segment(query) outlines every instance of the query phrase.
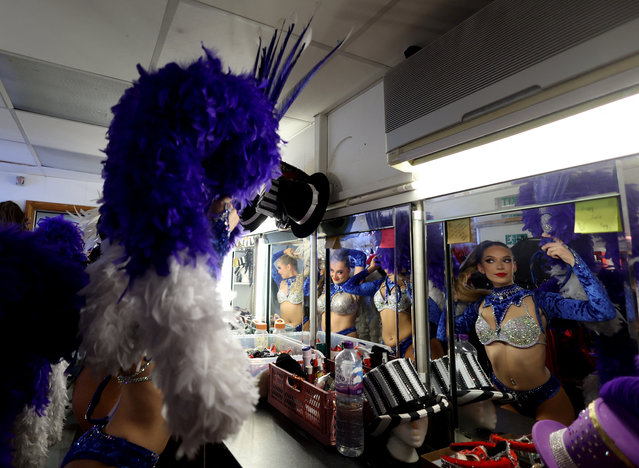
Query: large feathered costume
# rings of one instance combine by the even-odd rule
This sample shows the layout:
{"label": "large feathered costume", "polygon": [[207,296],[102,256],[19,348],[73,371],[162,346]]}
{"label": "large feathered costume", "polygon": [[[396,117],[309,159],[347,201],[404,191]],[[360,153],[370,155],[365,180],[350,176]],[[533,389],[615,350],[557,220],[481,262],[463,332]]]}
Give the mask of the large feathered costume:
{"label": "large feathered costume", "polygon": [[171,433],[181,439],[180,452],[192,457],[205,442],[217,442],[239,429],[242,421],[253,411],[258,395],[248,368],[247,356],[228,332],[231,317],[221,303],[215,278],[232,243],[223,221],[207,215],[212,203],[228,196],[239,211],[249,203],[271,180],[278,177],[280,164],[278,122],[309,78],[341,43],[307,74],[277,106],[278,99],[291,70],[310,38],[308,24],[291,49],[288,45],[293,26],[285,34],[276,32],[269,46],[259,49],[252,74],[236,75],[223,70],[220,60],[205,47],[205,56],[185,67],[173,62],[152,73],[139,68],[140,77],[113,108],[114,117],[110,127],[103,172],[104,190],[100,208],[101,258],[87,268],[92,280],[85,290],[87,304],[82,312],[80,326],[87,365],[101,373],[115,374],[121,369],[129,369],[147,355],[156,363],[151,379],[164,395],[163,413]]}
{"label": "large feathered costume", "polygon": [[64,372],[78,345],[77,333],[79,314],[83,301],[78,292],[89,282],[84,270],[82,235],[75,225],[60,217],[43,219],[35,231],[21,231],[19,226],[0,226],[0,354],[6,357],[0,384],[0,466],[38,467],[43,465],[50,446],[61,437],[65,404],[68,402]]}

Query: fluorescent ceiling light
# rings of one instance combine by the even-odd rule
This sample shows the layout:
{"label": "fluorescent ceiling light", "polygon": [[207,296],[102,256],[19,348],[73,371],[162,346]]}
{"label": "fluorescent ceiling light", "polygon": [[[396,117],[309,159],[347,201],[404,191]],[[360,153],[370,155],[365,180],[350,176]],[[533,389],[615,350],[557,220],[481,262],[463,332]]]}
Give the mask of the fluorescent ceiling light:
{"label": "fluorescent ceiling light", "polygon": [[639,153],[639,136],[636,125],[639,109],[639,95],[633,95],[532,129],[495,141],[440,158],[428,161],[412,167],[415,177],[414,185],[420,198],[428,198],[524,177]]}

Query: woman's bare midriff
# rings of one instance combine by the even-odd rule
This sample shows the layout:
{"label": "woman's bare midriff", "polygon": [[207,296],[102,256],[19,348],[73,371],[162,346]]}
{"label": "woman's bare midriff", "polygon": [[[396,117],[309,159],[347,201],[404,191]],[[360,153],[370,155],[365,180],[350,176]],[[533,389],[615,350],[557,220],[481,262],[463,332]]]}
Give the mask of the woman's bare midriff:
{"label": "woman's bare midriff", "polygon": [[[348,328],[355,326],[355,314],[344,315],[331,312],[331,333],[337,333]],[[323,314],[322,319],[322,329],[325,330],[326,328],[325,317]],[[357,332],[351,332],[347,336],[357,337]]]}
{"label": "woman's bare midriff", "polygon": [[288,301],[285,301],[279,304],[280,310],[280,316],[284,321],[288,325],[293,326],[297,326],[303,321],[304,313],[303,303],[298,304],[294,304]]}
{"label": "woman's bare midriff", "polygon": [[[382,309],[380,312],[380,316],[382,327],[382,338],[387,346],[393,347],[397,345],[399,336],[399,342],[412,335],[412,326],[411,317],[405,313],[398,313],[393,309]],[[399,326],[399,334],[397,330],[397,323]],[[396,317],[400,318],[397,322]]]}

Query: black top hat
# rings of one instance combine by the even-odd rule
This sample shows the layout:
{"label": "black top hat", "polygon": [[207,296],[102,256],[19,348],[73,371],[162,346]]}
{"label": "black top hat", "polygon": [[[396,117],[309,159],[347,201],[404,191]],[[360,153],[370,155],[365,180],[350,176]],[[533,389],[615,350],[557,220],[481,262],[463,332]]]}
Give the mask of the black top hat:
{"label": "black top hat", "polygon": [[309,176],[299,169],[286,163],[282,163],[282,176],[272,181],[271,188],[243,210],[240,221],[245,230],[251,231],[257,228],[264,220],[266,216],[276,218],[279,228],[290,228],[293,234],[299,238],[306,237],[316,230],[326,210],[328,203],[330,187],[328,179],[325,174],[319,172]]}
{"label": "black top hat", "polygon": [[240,215],[240,223],[244,230],[251,232],[258,228],[262,224],[266,218],[266,215],[256,211],[256,208],[260,198],[259,194],[257,197],[255,197],[251,203],[243,209]]}
{"label": "black top hat", "polygon": [[439,412],[448,407],[448,400],[442,395],[435,395],[426,390],[410,360],[402,358],[392,360],[373,369],[364,375],[363,381],[365,394],[375,417],[367,429],[374,436],[378,436],[402,423],[417,420]]}

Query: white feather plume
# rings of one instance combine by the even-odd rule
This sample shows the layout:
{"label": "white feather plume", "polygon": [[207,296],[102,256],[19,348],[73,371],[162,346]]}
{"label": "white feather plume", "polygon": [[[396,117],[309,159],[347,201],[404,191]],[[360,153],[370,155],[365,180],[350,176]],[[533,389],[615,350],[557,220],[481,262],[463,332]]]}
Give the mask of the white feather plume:
{"label": "white feather plume", "polygon": [[81,327],[88,365],[100,370],[112,373],[120,368],[129,368],[145,355],[153,358],[155,365],[152,374],[153,382],[164,394],[163,415],[167,422],[171,433],[182,440],[178,455],[193,456],[206,442],[219,442],[239,430],[243,421],[251,414],[258,399],[257,387],[249,369],[249,359],[238,341],[231,335],[229,323],[232,319],[232,312],[222,307],[218,285],[211,275],[204,258],[198,258],[197,267],[180,265],[174,258],[170,263],[170,274],[162,278],[152,271],[138,279],[119,301],[128,279],[123,270],[113,267],[113,260],[122,256],[122,248],[117,245],[104,248],[101,258],[88,268],[91,279],[90,286],[86,288],[87,306],[82,312]]}
{"label": "white feather plume", "polygon": [[49,378],[48,398],[49,404],[42,416],[37,415],[34,406],[27,406],[14,421],[13,433],[17,435],[13,441],[14,453],[13,467],[22,468],[40,468],[45,464],[49,451],[49,447],[61,440],[65,414],[65,409],[69,402],[65,372],[69,364],[63,360],[52,366]]}

